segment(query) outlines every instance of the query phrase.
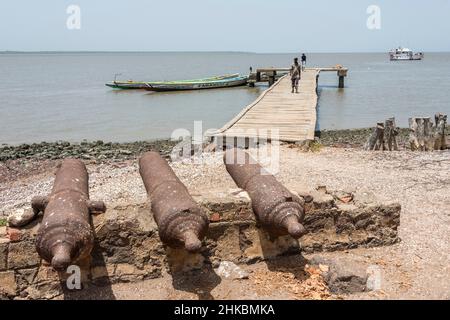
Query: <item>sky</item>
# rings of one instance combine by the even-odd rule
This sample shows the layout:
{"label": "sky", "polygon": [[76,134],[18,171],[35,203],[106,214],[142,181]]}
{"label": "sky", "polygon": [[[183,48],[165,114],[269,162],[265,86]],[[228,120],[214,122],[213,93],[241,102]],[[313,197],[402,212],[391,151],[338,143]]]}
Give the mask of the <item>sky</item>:
{"label": "sky", "polygon": [[[450,0],[308,0],[158,0],[16,0],[12,1],[2,0],[0,4],[0,51],[221,51],[258,52],[263,53],[280,52],[385,52],[400,45],[419,51],[450,51],[448,36],[450,32]],[[80,8],[79,29],[68,29],[67,20],[73,22],[73,15],[66,10],[71,4]],[[379,15],[373,11],[367,12],[368,7],[373,5],[379,7]],[[369,29],[367,23],[368,19],[372,22]]]}

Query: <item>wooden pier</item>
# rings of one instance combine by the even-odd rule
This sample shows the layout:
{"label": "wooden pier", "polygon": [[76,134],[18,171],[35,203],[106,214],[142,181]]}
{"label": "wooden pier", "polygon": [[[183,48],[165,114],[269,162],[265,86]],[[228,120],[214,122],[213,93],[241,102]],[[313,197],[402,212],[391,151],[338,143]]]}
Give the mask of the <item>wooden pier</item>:
{"label": "wooden pier", "polygon": [[[299,93],[291,93],[291,81],[288,73],[282,76],[253,102],[214,134],[215,137],[226,138],[227,144],[234,138],[248,138],[257,139],[269,134],[268,140],[276,139],[280,141],[295,142],[313,140],[316,126],[316,109],[318,97],[317,92],[319,73],[329,71],[337,72],[339,79],[339,88],[344,86],[344,78],[347,74],[347,69],[339,66],[331,68],[307,68],[303,71],[299,85]],[[284,68],[267,68],[265,69],[258,69],[254,81],[258,82],[263,79],[270,83],[274,81],[278,71],[285,72],[289,70]],[[266,73],[263,78],[262,73]]]}

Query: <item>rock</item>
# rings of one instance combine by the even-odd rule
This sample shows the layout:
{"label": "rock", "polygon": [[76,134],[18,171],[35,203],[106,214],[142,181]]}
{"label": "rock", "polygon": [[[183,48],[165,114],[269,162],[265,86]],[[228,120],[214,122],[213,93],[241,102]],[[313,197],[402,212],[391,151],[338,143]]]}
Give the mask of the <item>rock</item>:
{"label": "rock", "polygon": [[0,296],[2,293],[9,296],[13,296],[16,295],[17,287],[17,285],[15,279],[15,275],[13,271],[9,271],[5,272],[0,272]]}
{"label": "rock", "polygon": [[32,267],[37,266],[40,262],[40,257],[36,251],[35,244],[29,241],[21,241],[23,242],[10,243],[9,247],[8,260],[8,269],[19,269]]}
{"label": "rock", "polygon": [[213,213],[212,215],[211,213],[210,220],[212,222],[219,222],[221,219],[221,217],[219,213]]}
{"label": "rock", "polygon": [[313,198],[313,209],[329,209],[334,207],[334,199],[332,195],[328,194],[323,191],[318,191],[314,190],[310,193]]}
{"label": "rock", "polygon": [[7,237],[7,227],[5,226],[0,226],[0,238],[4,238]]}
{"label": "rock", "polygon": [[311,190],[308,190],[304,188],[296,187],[294,191],[293,189],[292,191],[297,193],[299,197],[303,198],[303,200],[307,203],[309,203],[313,201],[313,198],[311,194]]}
{"label": "rock", "polygon": [[325,273],[329,272],[329,267],[328,265],[320,264],[319,263],[319,268],[321,271],[321,272]]}
{"label": "rock", "polygon": [[217,274],[223,278],[228,279],[248,279],[249,275],[246,271],[242,269],[238,266],[232,262],[228,261],[222,261],[216,271]]}
{"label": "rock", "polygon": [[350,193],[344,192],[340,192],[336,195],[335,196],[336,198],[343,203],[347,204],[351,202],[353,199],[353,195]]}
{"label": "rock", "polygon": [[125,155],[132,155],[132,151],[124,149],[120,149],[119,152],[120,154]]}
{"label": "rock", "polygon": [[128,275],[132,275],[135,273],[135,269],[136,269],[133,265],[121,263],[122,264],[117,264],[115,271],[115,275],[121,277],[119,276]]}
{"label": "rock", "polygon": [[[368,277],[365,266],[360,264],[355,264],[354,261],[343,259],[336,261],[317,256],[310,260],[310,263],[319,265],[319,267],[323,272],[324,278],[331,292],[338,294],[348,294],[366,291],[366,284]],[[323,271],[327,268],[320,268],[321,265],[326,265],[330,269],[327,271]]]}
{"label": "rock", "polygon": [[60,284],[56,282],[43,282],[45,283],[36,284],[27,288],[26,291],[28,294],[28,298],[31,299],[35,300],[39,299],[47,299],[49,300],[61,295],[62,291],[63,291]]}
{"label": "rock", "polygon": [[354,201],[356,205],[360,206],[360,207],[369,205],[373,205],[377,204],[377,198],[375,194],[373,192],[369,191],[362,191],[360,190],[354,194]]}
{"label": "rock", "polygon": [[214,255],[210,258],[213,263],[220,261],[236,261],[241,256],[240,237],[240,230],[239,226],[235,225],[228,225],[222,222],[210,224],[209,231],[209,236],[206,240],[207,247]]}
{"label": "rock", "polygon": [[7,268],[7,259],[8,249],[10,241],[9,240],[4,238],[0,238],[0,270],[6,270]]}
{"label": "rock", "polygon": [[[295,239],[290,236],[282,236],[274,238],[268,233],[262,229],[258,229],[254,227],[241,228],[239,236],[240,246],[243,252],[241,261],[251,262],[274,259],[279,256],[295,253],[299,253],[300,247],[298,240]],[[230,258],[226,260],[231,260]]]}
{"label": "rock", "polygon": [[20,208],[22,209],[18,209],[11,214],[8,218],[8,225],[12,227],[20,227],[24,226],[33,220],[36,215],[35,214],[31,208],[26,208],[28,209]]}
{"label": "rock", "polygon": [[169,268],[171,272],[175,273],[182,272],[186,272],[194,270],[200,270],[204,265],[205,258],[201,254],[197,253],[191,253],[183,249],[178,249],[167,247],[167,263]]}
{"label": "rock", "polygon": [[240,199],[241,199],[245,200],[250,201],[250,198],[248,194],[245,190],[239,188],[235,188],[233,189],[229,189],[229,194]]}
{"label": "rock", "polygon": [[92,268],[91,269],[91,276],[92,280],[96,280],[104,278],[110,278],[110,276],[114,274],[115,265],[109,265],[107,266],[96,266]]}
{"label": "rock", "polygon": [[51,266],[43,265],[41,265],[35,277],[34,281],[35,283],[48,282],[59,282],[60,278],[58,272],[54,270]]}
{"label": "rock", "polygon": [[17,242],[21,240],[22,234],[21,230],[14,228],[8,227],[7,229],[7,233],[10,241],[13,242]]}
{"label": "rock", "polygon": [[352,212],[358,210],[358,207],[351,203],[338,203],[337,206],[338,210],[344,212]]}
{"label": "rock", "polygon": [[25,269],[17,270],[19,287],[20,286],[27,286],[32,284],[38,272],[39,271],[35,268],[32,269]]}

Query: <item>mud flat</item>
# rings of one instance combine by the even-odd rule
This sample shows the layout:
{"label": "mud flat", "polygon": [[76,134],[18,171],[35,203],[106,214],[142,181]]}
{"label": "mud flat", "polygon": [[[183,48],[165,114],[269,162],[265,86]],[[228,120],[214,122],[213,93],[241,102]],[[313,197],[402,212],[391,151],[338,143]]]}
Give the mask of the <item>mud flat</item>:
{"label": "mud flat", "polygon": [[[330,130],[323,130],[317,133],[316,134],[320,143],[325,146],[342,147],[348,147],[359,148],[363,147],[374,128],[362,128],[360,129]],[[406,149],[406,143],[408,139],[409,132],[409,128],[400,128],[399,133],[397,137],[400,149]]]}

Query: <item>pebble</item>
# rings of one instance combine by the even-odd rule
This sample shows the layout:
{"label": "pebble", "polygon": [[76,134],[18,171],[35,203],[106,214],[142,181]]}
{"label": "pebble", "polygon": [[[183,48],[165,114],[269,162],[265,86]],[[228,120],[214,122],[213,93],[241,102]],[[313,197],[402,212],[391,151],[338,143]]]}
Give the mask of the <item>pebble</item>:
{"label": "pebble", "polygon": [[248,279],[249,275],[248,272],[242,269],[238,266],[232,262],[228,261],[222,261],[216,271],[217,274],[222,277],[222,278],[235,280],[236,279]]}

